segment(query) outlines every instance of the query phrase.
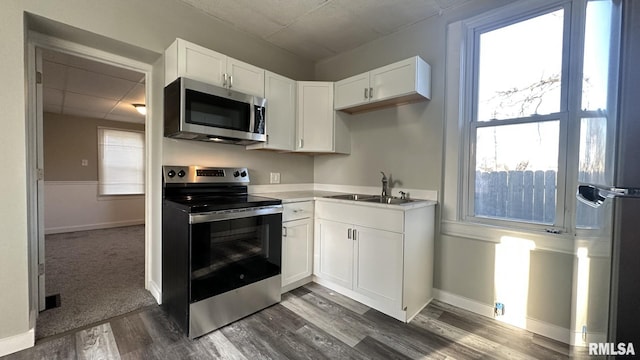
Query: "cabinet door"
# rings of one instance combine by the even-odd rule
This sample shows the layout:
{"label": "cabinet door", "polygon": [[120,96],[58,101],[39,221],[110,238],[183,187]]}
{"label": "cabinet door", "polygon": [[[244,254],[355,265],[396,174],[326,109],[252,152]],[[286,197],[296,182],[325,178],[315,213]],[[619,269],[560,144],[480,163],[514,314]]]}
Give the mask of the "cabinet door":
{"label": "cabinet door", "polygon": [[247,149],[259,149],[286,150],[290,151],[294,150],[294,143],[296,136],[295,132],[296,100],[296,83],[295,81],[271,72],[265,71],[265,98],[267,99],[266,124],[267,141],[262,143],[247,146]]}
{"label": "cabinet door", "polygon": [[374,90],[370,101],[377,101],[400,96],[406,94],[415,93],[416,89],[416,65],[417,57],[408,59],[370,71],[370,85]]}
{"label": "cabinet door", "polygon": [[318,228],[316,232],[317,247],[319,254],[317,268],[317,276],[324,278],[344,287],[351,289],[353,278],[353,261],[354,241],[348,238],[348,231],[354,227],[346,224],[319,219],[317,223]]}
{"label": "cabinet door", "polygon": [[261,97],[265,97],[264,88],[265,70],[229,57],[227,59],[227,73],[230,77],[227,86],[233,90],[234,90]]}
{"label": "cabinet door", "polygon": [[223,75],[226,70],[226,56],[211,50],[183,40],[178,43],[178,55],[177,64],[179,77],[186,77],[219,86],[223,86]]}
{"label": "cabinet door", "polygon": [[312,219],[304,219],[302,220],[291,221],[283,224],[282,251],[282,287],[302,279],[312,274],[313,238]]}
{"label": "cabinet door", "polygon": [[402,300],[403,252],[403,234],[361,227],[356,227],[355,269],[353,290],[379,301],[396,303],[401,305]]}
{"label": "cabinet door", "polygon": [[334,106],[335,110],[339,110],[363,104],[369,102],[369,72],[358,75],[336,82],[335,87]]}
{"label": "cabinet door", "polygon": [[307,152],[331,152],[334,148],[334,120],[333,97],[333,82],[313,82],[298,82],[297,87],[297,102],[298,106],[297,127],[298,138],[296,144],[296,151]]}

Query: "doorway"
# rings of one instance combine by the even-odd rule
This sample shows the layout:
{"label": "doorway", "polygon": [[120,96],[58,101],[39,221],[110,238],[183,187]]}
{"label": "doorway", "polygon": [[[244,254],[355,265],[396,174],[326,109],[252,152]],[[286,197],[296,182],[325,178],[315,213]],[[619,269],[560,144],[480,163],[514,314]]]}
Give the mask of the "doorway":
{"label": "doorway", "polygon": [[[41,264],[31,278],[32,307],[40,311],[37,321],[33,319],[38,339],[104,320],[155,302],[147,287],[149,245],[145,238],[145,147],[145,115],[139,115],[133,104],[145,104],[146,85],[149,69],[140,69],[101,59],[91,49],[79,47],[69,48],[38,44],[33,47],[37,72],[35,112],[37,140],[32,143],[38,169],[37,202],[39,206],[37,220],[38,243],[35,247],[31,241],[31,261]],[[110,169],[105,154],[110,143],[104,132],[111,135],[119,133],[142,139],[140,167],[142,174],[137,189],[111,192],[103,185],[108,182],[103,175]],[[120,139],[120,149],[131,147],[130,141]]]}

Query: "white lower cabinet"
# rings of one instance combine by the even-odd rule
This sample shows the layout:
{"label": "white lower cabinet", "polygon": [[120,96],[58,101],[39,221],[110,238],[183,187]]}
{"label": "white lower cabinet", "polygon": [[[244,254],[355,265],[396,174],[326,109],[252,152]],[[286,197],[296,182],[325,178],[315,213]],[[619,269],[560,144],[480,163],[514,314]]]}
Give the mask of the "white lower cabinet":
{"label": "white lower cabinet", "polygon": [[303,202],[283,204],[284,211],[283,216],[282,243],[282,263],[281,272],[283,293],[311,281],[311,277],[313,268],[313,202],[308,201]]}
{"label": "white lower cabinet", "polygon": [[359,227],[354,227],[356,233],[354,267],[355,271],[354,278],[353,290],[364,295],[382,302],[389,302],[401,305],[403,266],[403,235],[391,232]]}
{"label": "white lower cabinet", "polygon": [[318,260],[317,275],[322,277],[344,287],[351,288],[353,281],[353,264],[354,244],[347,236],[351,226],[347,224],[322,219],[317,221],[316,226],[316,238],[319,255]]}
{"label": "white lower cabinet", "polygon": [[409,322],[432,298],[434,206],[402,210],[320,201],[316,202],[314,269],[315,281],[402,321]]}

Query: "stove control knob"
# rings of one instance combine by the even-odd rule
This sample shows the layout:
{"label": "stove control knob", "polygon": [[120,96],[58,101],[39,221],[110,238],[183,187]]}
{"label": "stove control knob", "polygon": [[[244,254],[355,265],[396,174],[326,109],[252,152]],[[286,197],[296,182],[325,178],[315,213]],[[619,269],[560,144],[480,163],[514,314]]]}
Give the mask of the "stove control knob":
{"label": "stove control knob", "polygon": [[240,176],[240,172],[238,171],[234,171],[233,176],[236,177]]}
{"label": "stove control knob", "polygon": [[247,176],[247,172],[246,171],[242,171],[240,175],[243,177],[246,177]]}
{"label": "stove control knob", "polygon": [[169,178],[173,178],[176,174],[174,170],[169,170],[169,173],[168,171],[167,175]]}
{"label": "stove control knob", "polygon": [[184,170],[181,170],[178,172],[178,176],[182,178],[183,177],[184,177],[186,173],[185,174]]}

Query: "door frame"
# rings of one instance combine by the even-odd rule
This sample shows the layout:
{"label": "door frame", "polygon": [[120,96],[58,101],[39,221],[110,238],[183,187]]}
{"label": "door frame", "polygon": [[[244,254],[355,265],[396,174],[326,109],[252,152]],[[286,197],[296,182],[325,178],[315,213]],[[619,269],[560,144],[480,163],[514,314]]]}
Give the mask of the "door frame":
{"label": "door frame", "polygon": [[44,237],[44,218],[38,213],[43,204],[44,186],[39,187],[38,172],[39,149],[43,147],[42,136],[37,133],[42,130],[42,103],[42,98],[37,96],[36,71],[36,48],[47,49],[88,59],[139,72],[145,75],[145,100],[147,111],[145,122],[145,271],[145,289],[149,290],[160,304],[160,291],[151,279],[154,246],[158,246],[152,242],[153,216],[152,202],[153,165],[157,157],[161,156],[153,139],[150,123],[153,106],[152,92],[153,84],[152,70],[153,66],[150,64],[80,44],[32,31],[29,31],[27,38],[25,79],[27,91],[26,108],[26,121],[27,157],[26,161],[27,183],[27,210],[29,269],[29,306],[30,312],[29,319],[30,327],[34,329],[38,315],[40,292],[38,282],[38,277],[40,236]]}

